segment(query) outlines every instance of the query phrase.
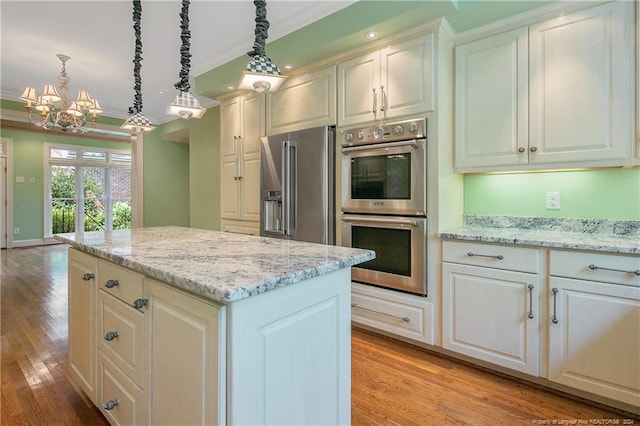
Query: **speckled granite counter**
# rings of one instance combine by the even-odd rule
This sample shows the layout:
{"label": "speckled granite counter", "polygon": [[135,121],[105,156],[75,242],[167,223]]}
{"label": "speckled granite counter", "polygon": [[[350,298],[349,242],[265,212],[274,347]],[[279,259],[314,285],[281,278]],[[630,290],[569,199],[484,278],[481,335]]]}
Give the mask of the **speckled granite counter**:
{"label": "speckled granite counter", "polygon": [[373,259],[375,255],[372,251],[251,236],[179,227],[153,227],[130,230],[55,235],[57,239],[66,243],[79,250],[203,296],[223,303],[230,302],[256,295]]}
{"label": "speckled granite counter", "polygon": [[522,218],[499,216],[464,216],[464,227],[449,230],[439,233],[440,238],[448,239],[474,241],[568,249],[597,251],[627,254],[640,254],[640,224],[636,221],[614,221],[587,219]]}

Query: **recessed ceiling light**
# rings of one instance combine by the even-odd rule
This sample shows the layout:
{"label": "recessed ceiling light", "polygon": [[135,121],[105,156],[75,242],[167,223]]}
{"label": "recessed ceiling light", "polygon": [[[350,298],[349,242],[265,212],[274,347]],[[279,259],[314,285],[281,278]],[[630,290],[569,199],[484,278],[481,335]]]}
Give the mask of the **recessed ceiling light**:
{"label": "recessed ceiling light", "polygon": [[230,85],[228,86],[227,87],[228,90],[233,90],[234,88],[235,87]]}
{"label": "recessed ceiling light", "polygon": [[294,67],[290,64],[285,64],[284,67],[285,69],[289,70],[293,68]]}
{"label": "recessed ceiling light", "polygon": [[368,39],[373,39],[377,38],[378,34],[378,33],[374,31],[370,31],[366,33],[365,36]]}
{"label": "recessed ceiling light", "polygon": [[159,94],[163,95],[164,93],[164,91],[160,91]]}

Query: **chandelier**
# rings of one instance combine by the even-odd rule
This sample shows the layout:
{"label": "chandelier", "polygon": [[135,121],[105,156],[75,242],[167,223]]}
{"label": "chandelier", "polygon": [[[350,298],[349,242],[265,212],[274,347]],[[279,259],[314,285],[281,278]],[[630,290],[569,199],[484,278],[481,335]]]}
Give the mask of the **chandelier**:
{"label": "chandelier", "polygon": [[79,90],[76,100],[69,103],[66,97],[67,88],[70,80],[66,72],[66,62],[71,58],[63,54],[56,54],[62,63],[62,70],[58,77],[59,83],[59,90],[54,84],[45,84],[40,97],[34,87],[26,87],[19,98],[27,103],[23,106],[28,112],[29,121],[36,126],[48,130],[58,127],[65,132],[70,128],[74,132],[80,131],[84,132],[88,130],[84,127],[89,120],[94,127],[98,113],[103,112],[97,99],[92,99],[87,91]]}

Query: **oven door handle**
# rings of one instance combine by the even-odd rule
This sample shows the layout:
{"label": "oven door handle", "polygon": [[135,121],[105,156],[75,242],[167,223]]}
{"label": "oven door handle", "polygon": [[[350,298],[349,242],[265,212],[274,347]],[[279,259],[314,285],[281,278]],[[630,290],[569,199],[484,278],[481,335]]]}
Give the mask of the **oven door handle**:
{"label": "oven door handle", "polygon": [[342,152],[345,153],[359,151],[376,149],[397,147],[406,146],[410,146],[416,149],[424,142],[424,139],[415,139],[413,140],[384,143],[371,145],[367,145],[348,147],[342,148]]}
{"label": "oven door handle", "polygon": [[387,218],[370,218],[358,216],[346,215],[342,215],[341,219],[344,222],[352,222],[375,223],[400,224],[401,225],[410,225],[414,227],[419,227],[419,221],[414,219]]}

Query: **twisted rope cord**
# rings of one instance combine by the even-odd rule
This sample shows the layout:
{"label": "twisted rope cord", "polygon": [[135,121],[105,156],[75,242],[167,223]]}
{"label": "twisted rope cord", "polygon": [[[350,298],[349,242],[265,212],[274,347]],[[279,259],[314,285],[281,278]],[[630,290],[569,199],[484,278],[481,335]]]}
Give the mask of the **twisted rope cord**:
{"label": "twisted rope cord", "polygon": [[142,57],[141,26],[140,22],[141,18],[142,9],[140,0],[133,0],[133,20],[134,24],[133,26],[136,40],[135,43],[135,50],[133,64],[134,62],[134,89],[135,93],[134,102],[134,106],[129,108],[129,114],[138,113],[142,112],[142,83],[140,74]]}
{"label": "twisted rope cord", "polygon": [[191,33],[189,29],[189,10],[190,0],[182,0],[182,7],[180,15],[181,21],[181,40],[182,42],[180,50],[181,60],[180,59],[181,69],[179,75],[181,80],[173,86],[180,91],[186,92],[190,90],[189,76],[190,66],[190,57],[192,56],[190,53],[190,41]]}
{"label": "twisted rope cord", "polygon": [[255,31],[255,40],[252,51],[247,52],[247,55],[251,57],[260,56],[266,56],[265,51],[265,42],[268,36],[268,30],[270,25],[266,18],[267,13],[266,8],[266,0],[254,0],[254,4],[256,7],[256,16],[255,20],[256,24]]}

